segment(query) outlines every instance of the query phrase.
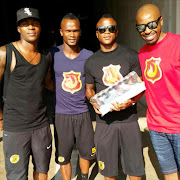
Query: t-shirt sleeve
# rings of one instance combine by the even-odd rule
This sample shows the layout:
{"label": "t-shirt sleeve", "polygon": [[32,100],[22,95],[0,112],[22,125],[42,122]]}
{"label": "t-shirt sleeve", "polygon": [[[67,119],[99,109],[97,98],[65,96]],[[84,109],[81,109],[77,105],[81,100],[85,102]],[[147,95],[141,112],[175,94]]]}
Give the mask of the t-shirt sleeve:
{"label": "t-shirt sleeve", "polygon": [[88,84],[94,84],[94,77],[92,75],[92,68],[90,64],[90,59],[88,59],[85,63],[85,67],[84,65],[85,71],[85,82]]}
{"label": "t-shirt sleeve", "polygon": [[133,51],[131,55],[132,60],[131,71],[135,71],[138,75],[138,76],[142,76],[141,68],[140,65],[138,53],[135,51]]}

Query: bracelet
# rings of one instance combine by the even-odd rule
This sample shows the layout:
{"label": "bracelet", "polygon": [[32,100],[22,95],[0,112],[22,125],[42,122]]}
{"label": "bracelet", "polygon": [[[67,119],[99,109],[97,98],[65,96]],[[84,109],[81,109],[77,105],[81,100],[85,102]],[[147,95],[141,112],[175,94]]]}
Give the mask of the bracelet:
{"label": "bracelet", "polygon": [[4,118],[0,118],[0,121],[4,120],[2,119]]}

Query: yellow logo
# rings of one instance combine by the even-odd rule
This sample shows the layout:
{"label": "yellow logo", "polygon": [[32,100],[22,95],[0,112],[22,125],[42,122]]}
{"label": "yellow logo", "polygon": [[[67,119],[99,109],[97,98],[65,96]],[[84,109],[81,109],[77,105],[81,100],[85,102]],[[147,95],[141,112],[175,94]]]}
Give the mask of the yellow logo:
{"label": "yellow logo", "polygon": [[99,168],[102,170],[104,170],[105,166],[104,162],[100,161],[99,162]]}
{"label": "yellow logo", "polygon": [[65,158],[61,156],[59,156],[58,159],[59,162],[64,162],[65,160]]}
{"label": "yellow logo", "polygon": [[19,160],[20,159],[19,155],[15,155],[17,154],[13,155],[10,157],[10,161],[12,164],[16,164]]}
{"label": "yellow logo", "polygon": [[90,156],[94,156],[96,153],[96,147],[95,147],[93,148],[92,149],[92,155]]}
{"label": "yellow logo", "polygon": [[161,59],[159,58],[150,57],[152,58],[148,59],[147,59],[145,63],[146,65],[144,73],[146,79],[154,84],[156,81],[160,80],[162,76],[162,72],[160,68],[160,63]]}
{"label": "yellow logo", "polygon": [[81,72],[77,72],[72,71],[68,72],[64,72],[63,75],[64,78],[62,82],[62,89],[65,91],[72,93],[72,94],[78,91],[82,88],[82,83],[80,79],[81,75]]}
{"label": "yellow logo", "polygon": [[103,79],[102,77],[103,83],[107,86],[111,86],[115,84],[121,80],[123,79],[123,77],[120,73],[120,70],[121,66],[119,65],[114,65],[110,64],[109,66],[105,67],[103,67],[103,71],[104,75],[103,73]]}

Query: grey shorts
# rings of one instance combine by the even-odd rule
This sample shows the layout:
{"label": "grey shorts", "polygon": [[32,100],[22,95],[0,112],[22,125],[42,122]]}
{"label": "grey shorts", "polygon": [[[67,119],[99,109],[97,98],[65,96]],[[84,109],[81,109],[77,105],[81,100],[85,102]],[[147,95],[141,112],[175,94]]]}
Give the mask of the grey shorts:
{"label": "grey shorts", "polygon": [[35,170],[39,173],[45,174],[48,172],[52,149],[52,137],[51,133],[50,126],[47,126],[36,130],[24,132],[12,132],[4,131],[3,134],[3,144],[5,160],[5,166],[7,174],[7,179],[10,180],[18,179],[27,180],[28,174],[28,167],[30,155],[32,155],[33,159],[34,169]]}
{"label": "grey shorts", "polygon": [[55,144],[56,148],[55,159],[56,163],[63,165],[64,165],[70,162],[72,150],[73,150],[74,144],[76,144],[77,149],[81,158],[89,160],[94,159],[96,154],[96,149],[94,143],[94,132],[91,121],[89,112],[85,112],[85,113],[74,115],[68,115],[56,114],[55,119]]}
{"label": "grey shorts", "polygon": [[124,123],[116,123],[108,125],[109,124],[101,123],[97,123],[96,125],[95,136],[95,143],[97,150],[97,159],[100,173],[104,176],[111,177],[117,176],[119,171],[119,167],[118,166],[120,158],[123,171],[125,174],[133,176],[140,176],[144,175],[144,168],[143,149],[142,144],[141,133],[137,121],[134,122]]}

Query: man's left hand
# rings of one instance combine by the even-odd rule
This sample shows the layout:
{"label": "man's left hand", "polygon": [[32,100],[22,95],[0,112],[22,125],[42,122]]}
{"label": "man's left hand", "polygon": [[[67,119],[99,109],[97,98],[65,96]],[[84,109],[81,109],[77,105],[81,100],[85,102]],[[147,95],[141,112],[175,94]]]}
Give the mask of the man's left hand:
{"label": "man's left hand", "polygon": [[128,100],[121,104],[119,102],[113,103],[112,102],[113,108],[111,108],[111,112],[114,111],[120,111],[126,109],[128,107],[133,105],[134,101],[132,99],[128,99]]}

